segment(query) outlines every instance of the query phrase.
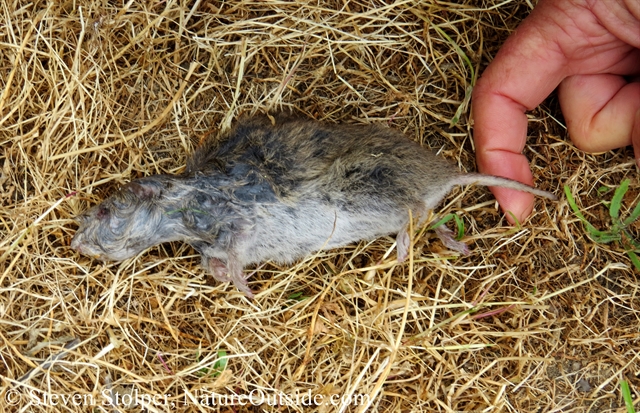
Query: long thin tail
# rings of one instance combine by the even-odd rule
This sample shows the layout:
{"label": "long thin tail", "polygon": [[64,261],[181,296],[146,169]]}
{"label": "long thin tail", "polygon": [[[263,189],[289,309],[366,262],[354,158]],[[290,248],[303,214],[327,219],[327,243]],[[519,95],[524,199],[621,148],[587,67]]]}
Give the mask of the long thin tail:
{"label": "long thin tail", "polygon": [[487,186],[495,186],[508,188],[526,192],[555,201],[558,200],[557,196],[549,192],[542,190],[533,187],[511,179],[490,175],[475,173],[471,173],[458,176],[460,186],[461,185],[470,185],[477,184]]}

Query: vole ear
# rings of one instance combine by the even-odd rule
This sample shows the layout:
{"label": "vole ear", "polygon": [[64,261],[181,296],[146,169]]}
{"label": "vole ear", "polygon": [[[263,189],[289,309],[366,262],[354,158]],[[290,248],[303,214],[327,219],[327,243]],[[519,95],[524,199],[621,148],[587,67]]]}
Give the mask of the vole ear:
{"label": "vole ear", "polygon": [[138,198],[143,200],[150,199],[154,198],[160,195],[161,189],[158,185],[148,182],[133,181],[127,184],[125,188],[134,194]]}

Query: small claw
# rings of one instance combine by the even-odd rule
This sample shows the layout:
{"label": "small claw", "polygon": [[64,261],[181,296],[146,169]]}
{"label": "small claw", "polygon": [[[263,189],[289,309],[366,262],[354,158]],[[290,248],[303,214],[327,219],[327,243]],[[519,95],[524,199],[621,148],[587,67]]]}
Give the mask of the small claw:
{"label": "small claw", "polygon": [[469,255],[470,253],[469,247],[464,243],[454,239],[453,233],[449,228],[444,225],[440,225],[439,227],[435,228],[435,232],[441,241],[446,247],[450,249],[458,252],[464,255]]}
{"label": "small claw", "polygon": [[246,297],[250,299],[254,299],[256,297],[255,296],[249,287],[246,280],[238,282],[237,281],[233,281],[234,284],[238,289],[239,290],[244,293]]}
{"label": "small claw", "polygon": [[247,281],[248,276],[245,276],[241,266],[237,265],[238,264],[230,261],[229,270],[230,279],[235,286],[249,298],[254,298],[254,294],[249,287]]}

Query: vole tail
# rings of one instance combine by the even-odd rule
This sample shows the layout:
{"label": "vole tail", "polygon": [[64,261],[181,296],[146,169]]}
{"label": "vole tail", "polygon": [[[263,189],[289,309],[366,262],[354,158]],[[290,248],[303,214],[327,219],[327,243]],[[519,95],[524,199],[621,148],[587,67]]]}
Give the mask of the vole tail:
{"label": "vole tail", "polygon": [[557,196],[547,191],[541,190],[514,180],[502,177],[495,176],[475,173],[472,173],[459,176],[457,183],[461,185],[470,185],[477,184],[485,186],[495,186],[508,188],[526,192],[555,201],[558,200]]}

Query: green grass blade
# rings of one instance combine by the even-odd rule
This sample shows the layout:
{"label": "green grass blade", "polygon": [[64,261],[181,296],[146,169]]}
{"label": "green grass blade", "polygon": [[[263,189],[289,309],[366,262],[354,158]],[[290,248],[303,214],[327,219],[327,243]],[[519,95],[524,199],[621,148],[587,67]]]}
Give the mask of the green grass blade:
{"label": "green grass blade", "polygon": [[446,34],[446,32],[436,25],[431,25],[452,47],[461,58],[469,69],[471,81],[465,90],[465,97],[457,109],[453,118],[451,119],[450,124],[452,126],[458,123],[463,111],[467,109],[475,81],[475,71],[472,62],[466,54],[452,38]]}
{"label": "green grass blade", "polygon": [[431,25],[442,37],[446,39],[449,44],[450,44],[457,53],[463,60],[468,67],[471,75],[471,86],[473,86],[475,77],[475,71],[472,64],[470,60],[464,51],[459,47],[457,43],[450,38],[441,28],[436,25]]}
{"label": "green grass blade", "polygon": [[580,211],[574,199],[568,186],[564,185],[564,191],[566,196],[569,204],[574,213],[582,222],[585,226],[589,234],[595,237],[602,236],[606,235],[601,231],[597,230],[584,216]]}
{"label": "green grass blade", "polygon": [[519,220],[511,211],[507,211],[514,221],[515,225],[515,227],[518,231],[522,229],[522,226]]}
{"label": "green grass blade", "polygon": [[598,243],[607,244],[616,241],[622,241],[622,235],[619,229],[615,229],[608,231],[602,231],[598,234],[590,234],[591,238]]}
{"label": "green grass blade", "polygon": [[637,255],[634,251],[627,251],[627,255],[628,255],[632,263],[638,272],[639,270],[640,272],[640,260]]}
{"label": "green grass blade", "polygon": [[616,189],[609,208],[611,218],[615,220],[619,217],[619,212],[623,198],[628,189],[630,181],[629,179],[626,179],[621,182],[620,186]]}
{"label": "green grass blade", "polygon": [[[621,231],[626,235],[625,240],[627,244],[622,244],[628,249],[631,250],[635,250],[636,252],[640,252],[640,242],[636,241],[633,237],[633,233],[632,235],[626,228]],[[627,248],[628,243],[629,244],[631,244],[631,248]]]}
{"label": "green grass blade", "polygon": [[623,224],[625,227],[629,225],[635,221],[639,216],[640,218],[640,203],[638,203],[634,208],[634,209],[629,217],[624,220]]}
{"label": "green grass blade", "polygon": [[474,87],[469,85],[466,89],[465,94],[465,96],[462,102],[458,107],[454,116],[451,120],[450,122],[450,126],[453,126],[457,124],[459,120],[462,115],[463,111],[465,111],[468,106],[470,100],[472,95],[473,88]]}
{"label": "green grass blade", "polygon": [[453,217],[455,221],[457,229],[457,233],[455,237],[456,240],[461,240],[464,235],[464,223],[462,219],[458,215],[454,214],[453,213]]}
{"label": "green grass blade", "polygon": [[625,379],[620,382],[621,391],[625,404],[627,411],[627,413],[636,413],[635,409],[633,405],[633,400],[628,383]]}
{"label": "green grass blade", "polygon": [[218,353],[218,357],[219,359],[214,363],[213,368],[213,369],[219,373],[223,371],[226,367],[228,362],[227,352],[224,350],[219,350]]}
{"label": "green grass blade", "polygon": [[448,222],[456,216],[457,215],[450,213],[452,214],[448,214],[438,221],[428,229],[432,230],[435,229],[442,225],[443,225]]}

